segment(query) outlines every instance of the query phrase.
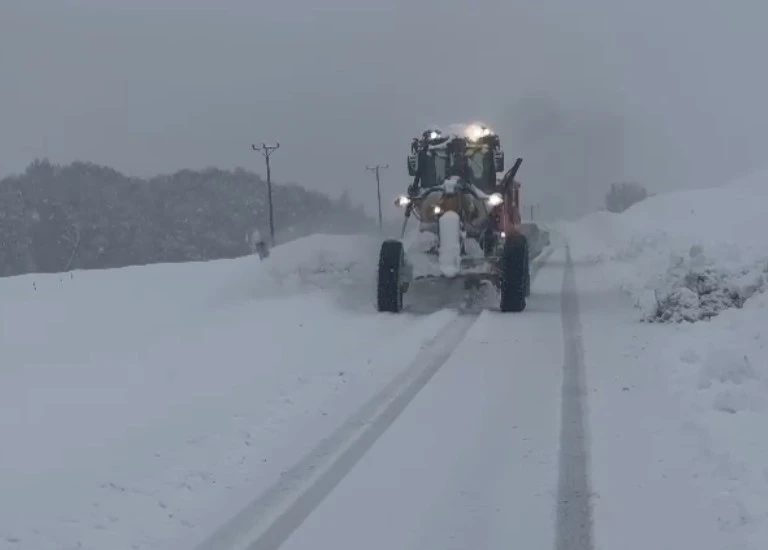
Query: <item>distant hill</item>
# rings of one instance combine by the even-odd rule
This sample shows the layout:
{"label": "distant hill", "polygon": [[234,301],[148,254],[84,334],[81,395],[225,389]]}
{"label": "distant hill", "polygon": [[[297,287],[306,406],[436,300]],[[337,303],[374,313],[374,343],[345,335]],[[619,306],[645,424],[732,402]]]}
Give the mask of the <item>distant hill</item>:
{"label": "distant hill", "polygon": [[[37,272],[59,272],[74,269],[99,269],[164,262],[196,261],[238,257],[252,252],[245,236],[257,229],[268,238],[269,225],[266,183],[256,174],[240,168],[233,171],[212,168],[200,171],[184,170],[146,180],[128,177],[113,169],[84,162],[76,162],[62,166],[36,159],[23,173],[0,179],[0,276]],[[277,243],[319,232],[344,234],[376,231],[375,221],[367,216],[361,207],[354,207],[346,195],[337,200],[297,185],[272,184]]]}

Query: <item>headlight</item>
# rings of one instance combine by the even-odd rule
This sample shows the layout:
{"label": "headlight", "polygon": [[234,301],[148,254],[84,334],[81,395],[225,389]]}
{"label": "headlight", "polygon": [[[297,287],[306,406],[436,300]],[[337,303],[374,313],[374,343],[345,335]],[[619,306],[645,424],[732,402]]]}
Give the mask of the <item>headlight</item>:
{"label": "headlight", "polygon": [[484,126],[476,124],[474,124],[467,127],[466,134],[467,138],[471,141],[476,141],[483,137],[490,135],[491,133],[490,129]]}
{"label": "headlight", "polygon": [[407,206],[410,202],[409,198],[403,195],[401,195],[396,199],[395,204],[398,206],[403,207]]}
{"label": "headlight", "polygon": [[441,207],[439,205],[435,205],[433,209],[434,214],[437,215],[441,213],[442,211]]}
{"label": "headlight", "polygon": [[443,136],[442,132],[438,127],[433,129],[427,129],[422,132],[422,138],[428,141],[434,141],[442,138]]}
{"label": "headlight", "polygon": [[503,203],[503,198],[501,194],[497,193],[494,193],[490,195],[490,196],[487,200],[488,204],[492,207],[497,206]]}

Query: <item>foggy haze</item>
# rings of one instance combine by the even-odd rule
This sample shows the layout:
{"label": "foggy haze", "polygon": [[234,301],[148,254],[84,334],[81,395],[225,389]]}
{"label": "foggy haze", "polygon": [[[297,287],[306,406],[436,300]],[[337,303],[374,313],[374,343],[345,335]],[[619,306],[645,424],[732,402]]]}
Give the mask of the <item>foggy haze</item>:
{"label": "foggy haze", "polygon": [[764,2],[584,0],[458,1],[349,0],[257,2],[241,0],[1,0],[0,11],[0,175],[20,171],[37,156],[57,162],[84,160],[111,166],[130,175],[147,176],[183,168],[242,167],[263,173],[263,159],[249,144],[280,140],[281,148],[273,157],[275,181],[292,182],[337,196],[345,189],[370,212],[375,212],[375,185],[366,164],[390,163],[382,174],[385,216],[398,215],[390,200],[409,183],[405,161],[411,138],[428,125],[482,120],[500,133],[509,164],[519,154],[526,158],[520,174],[527,203],[539,203],[545,216],[572,216],[599,207],[612,180],[639,180],[652,191],[713,185],[761,168],[768,141],[767,76],[759,69],[768,40],[762,28],[768,9]]}

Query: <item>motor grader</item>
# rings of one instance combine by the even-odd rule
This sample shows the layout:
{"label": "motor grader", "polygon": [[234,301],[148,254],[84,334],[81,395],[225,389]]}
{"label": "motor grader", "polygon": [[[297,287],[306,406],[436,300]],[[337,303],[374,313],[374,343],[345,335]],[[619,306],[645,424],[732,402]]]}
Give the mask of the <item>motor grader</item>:
{"label": "motor grader", "polygon": [[[483,125],[468,125],[459,133],[428,129],[412,141],[408,162],[408,174],[414,178],[406,194],[397,198],[396,204],[404,209],[404,220],[400,239],[386,239],[380,248],[377,282],[377,304],[379,311],[400,312],[403,308],[404,296],[414,281],[463,279],[465,288],[478,286],[485,281],[489,282],[499,291],[501,312],[519,312],[525,310],[527,297],[530,293],[530,264],[528,240],[522,229],[520,210],[520,185],[515,178],[523,159],[519,157],[505,174],[504,155],[498,135]],[[419,224],[414,238],[406,241],[406,227],[412,216]]]}

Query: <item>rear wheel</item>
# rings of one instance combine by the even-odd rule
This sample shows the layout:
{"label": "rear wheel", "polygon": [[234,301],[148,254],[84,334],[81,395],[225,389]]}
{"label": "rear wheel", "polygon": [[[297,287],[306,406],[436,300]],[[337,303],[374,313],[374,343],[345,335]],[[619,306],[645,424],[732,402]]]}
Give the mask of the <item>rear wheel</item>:
{"label": "rear wheel", "polygon": [[525,265],[524,269],[525,283],[525,296],[529,298],[531,291],[531,285],[530,262],[531,264],[530,255],[530,247],[526,238],[525,255]]}
{"label": "rear wheel", "polygon": [[501,312],[522,312],[526,306],[526,299],[529,274],[527,252],[527,239],[522,235],[511,235],[506,237],[501,258],[500,289],[501,298],[500,303]]}
{"label": "rear wheel", "polygon": [[387,240],[381,244],[378,269],[377,290],[377,306],[379,311],[397,313],[402,310],[404,289],[402,282],[402,277],[404,269],[404,249],[402,243],[396,240]]}

